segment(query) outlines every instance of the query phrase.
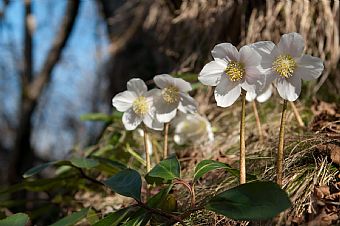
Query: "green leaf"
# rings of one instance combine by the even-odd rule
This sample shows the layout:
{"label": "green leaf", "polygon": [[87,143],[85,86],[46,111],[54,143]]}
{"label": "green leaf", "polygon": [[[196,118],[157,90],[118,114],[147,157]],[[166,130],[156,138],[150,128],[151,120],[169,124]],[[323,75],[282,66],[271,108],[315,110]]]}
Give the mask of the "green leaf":
{"label": "green leaf", "polygon": [[253,182],[251,183],[246,183],[221,193],[209,200],[205,207],[205,208],[235,220],[260,220],[269,219],[274,217],[281,212],[292,206],[291,203],[286,192],[283,190],[276,184],[272,182]]}
{"label": "green leaf", "polygon": [[77,212],[75,212],[63,218],[51,225],[49,226],[71,226],[75,224],[82,219],[86,217],[88,212],[89,208],[85,208]]}
{"label": "green leaf", "polygon": [[176,156],[172,156],[167,159],[163,160],[158,164],[147,174],[146,179],[148,183],[154,183],[158,184],[159,182],[166,183],[170,183],[173,179],[180,178],[180,164]]}
{"label": "green leaf", "polygon": [[49,162],[39,165],[36,166],[30,169],[23,174],[23,177],[26,178],[30,177],[37,174],[46,168],[54,164],[56,162]]}
{"label": "green leaf", "polygon": [[145,226],[147,224],[151,217],[152,216],[144,211],[142,212],[141,213],[141,214],[129,220],[128,222],[124,223],[124,226]]}
{"label": "green leaf", "polygon": [[27,214],[21,213],[16,213],[18,214],[14,214],[4,219],[0,220],[0,226],[24,226],[29,223],[29,218]]}
{"label": "green leaf", "polygon": [[116,174],[105,181],[104,180],[104,184],[111,188],[113,191],[124,196],[131,197],[139,201],[141,200],[141,190],[142,182],[141,177],[138,172],[132,169],[125,169]]}
{"label": "green leaf", "polygon": [[88,222],[92,225],[99,221],[99,219],[96,212],[91,208],[91,210],[90,208],[87,214],[87,218],[86,216]]}
{"label": "green leaf", "polygon": [[[220,169],[224,169],[231,174],[237,177],[239,176],[239,170],[234,168],[227,164],[220,162],[212,160],[204,160],[197,164],[197,165],[195,169],[194,177],[194,181],[196,181],[204,175],[209,172],[213,170]],[[247,179],[250,180],[255,180],[257,179],[255,175],[247,174]]]}
{"label": "green leaf", "polygon": [[173,186],[173,184],[172,184],[161,190],[155,195],[149,198],[148,202],[147,200],[147,205],[152,208],[158,208],[163,201],[166,200],[167,195],[168,195],[171,190]]}
{"label": "green leaf", "polygon": [[72,158],[70,161],[72,164],[73,165],[79,168],[85,168],[90,169],[88,168],[93,168],[99,165],[99,162],[93,159],[85,158]]}
{"label": "green leaf", "polygon": [[23,175],[24,178],[26,178],[30,177],[39,173],[46,168],[52,165],[70,165],[70,162],[68,161],[63,160],[59,161],[55,161],[49,162],[39,165],[36,166],[26,171]]}
{"label": "green leaf", "polygon": [[91,113],[87,114],[84,114],[80,116],[80,120],[85,121],[96,121],[111,122],[112,120],[112,116],[102,113]]}
{"label": "green leaf", "polygon": [[95,223],[93,226],[117,226],[124,220],[133,212],[133,208],[129,207],[123,209],[121,209],[115,212],[109,214],[102,219]]}

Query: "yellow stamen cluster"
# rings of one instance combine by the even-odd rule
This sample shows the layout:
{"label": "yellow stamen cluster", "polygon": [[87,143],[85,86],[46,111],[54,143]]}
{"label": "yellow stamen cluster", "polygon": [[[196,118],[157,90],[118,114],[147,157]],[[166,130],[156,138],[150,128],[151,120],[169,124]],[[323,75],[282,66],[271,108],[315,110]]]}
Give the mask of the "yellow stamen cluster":
{"label": "yellow stamen cluster", "polygon": [[242,79],[245,73],[244,65],[241,63],[234,61],[230,61],[228,65],[226,69],[225,68],[225,73],[229,76],[231,81],[238,81]]}
{"label": "yellow stamen cluster", "polygon": [[279,75],[283,77],[288,78],[292,76],[294,71],[296,67],[296,63],[294,59],[294,58],[289,55],[279,55],[274,61],[272,65],[272,67]]}
{"label": "yellow stamen cluster", "polygon": [[180,98],[179,91],[177,87],[170,85],[162,90],[162,96],[165,102],[169,103],[167,104],[172,104],[178,102]]}
{"label": "yellow stamen cluster", "polygon": [[133,110],[137,115],[141,116],[145,115],[148,111],[149,109],[149,105],[146,98],[143,96],[141,96],[134,100],[134,101],[132,106]]}

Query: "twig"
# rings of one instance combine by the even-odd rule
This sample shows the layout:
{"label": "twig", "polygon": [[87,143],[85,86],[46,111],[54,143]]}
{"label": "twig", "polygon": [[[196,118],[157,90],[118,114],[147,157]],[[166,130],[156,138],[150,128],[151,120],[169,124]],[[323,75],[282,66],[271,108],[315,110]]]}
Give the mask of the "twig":
{"label": "twig", "polygon": [[296,104],[295,106],[294,102],[290,102],[290,104],[293,110],[294,114],[295,117],[300,127],[304,128],[305,126],[303,121],[297,108],[296,109]]}
{"label": "twig", "polygon": [[261,123],[257,109],[256,102],[254,101],[256,100],[252,101],[252,104],[255,117],[258,130],[259,135],[259,139],[262,144],[263,140],[263,135]]}
{"label": "twig", "polygon": [[78,169],[80,173],[82,176],[83,177],[88,180],[92,182],[100,185],[104,186],[106,185],[102,182],[97,180],[97,179],[90,177],[87,175],[85,173],[81,168],[73,166],[74,168]]}
{"label": "twig", "polygon": [[176,179],[174,182],[174,184],[180,184],[185,186],[189,192],[191,197],[191,208],[195,208],[195,204],[196,200],[195,195],[194,187],[190,185],[190,184],[185,181],[181,179]]}

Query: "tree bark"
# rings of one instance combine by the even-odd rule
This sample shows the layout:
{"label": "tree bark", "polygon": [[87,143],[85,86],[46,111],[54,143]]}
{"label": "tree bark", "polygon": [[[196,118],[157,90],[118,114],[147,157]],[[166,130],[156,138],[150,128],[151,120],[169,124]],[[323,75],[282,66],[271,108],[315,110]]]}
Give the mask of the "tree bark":
{"label": "tree bark", "polygon": [[38,75],[34,77],[32,67],[33,63],[32,52],[32,30],[28,22],[31,16],[31,4],[30,0],[25,0],[25,26],[24,69],[22,73],[22,90],[20,106],[19,119],[15,141],[15,146],[11,153],[10,163],[8,170],[8,183],[13,184],[19,182],[23,173],[33,165],[34,153],[30,142],[32,130],[32,116],[43,90],[48,84],[50,81],[53,69],[59,60],[63,49],[70,36],[79,8],[80,0],[69,0],[67,4],[66,11],[64,16],[58,33],[47,56],[42,69]]}

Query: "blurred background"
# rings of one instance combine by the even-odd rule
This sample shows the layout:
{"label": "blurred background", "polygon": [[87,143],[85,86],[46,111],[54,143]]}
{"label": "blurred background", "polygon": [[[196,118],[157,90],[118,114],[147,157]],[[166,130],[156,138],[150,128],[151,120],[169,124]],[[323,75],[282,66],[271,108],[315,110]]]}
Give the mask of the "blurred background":
{"label": "blurred background", "polygon": [[227,42],[239,46],[261,40],[271,40],[277,43],[282,34],[293,31],[301,33],[306,41],[306,52],[322,58],[325,63],[325,70],[319,80],[305,85],[303,95],[312,96],[324,101],[339,104],[340,77],[339,60],[340,53],[339,38],[339,0],[298,0],[294,1],[248,0],[121,0],[0,0],[0,180],[1,184],[12,184],[19,181],[23,172],[39,161],[67,158],[72,149],[85,147],[96,142],[106,123],[85,122],[81,120],[81,115],[91,112],[112,113],[111,100],[115,93],[126,89],[126,83],[130,78],[139,77],[148,82],[155,75],[161,73],[192,74],[198,73],[204,64],[210,59],[210,51],[216,43]]}

